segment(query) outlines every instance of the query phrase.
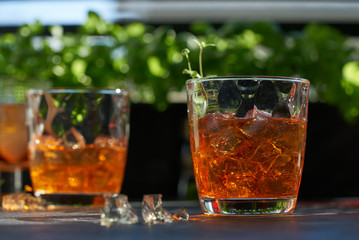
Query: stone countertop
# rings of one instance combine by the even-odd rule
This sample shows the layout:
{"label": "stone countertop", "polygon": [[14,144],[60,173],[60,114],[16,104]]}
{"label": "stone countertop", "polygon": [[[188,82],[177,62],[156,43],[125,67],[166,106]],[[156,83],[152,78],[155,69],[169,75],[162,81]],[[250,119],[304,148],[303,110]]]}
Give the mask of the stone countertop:
{"label": "stone countertop", "polygon": [[[177,201],[173,202],[164,202],[164,207],[173,214],[182,207],[186,208],[190,216],[190,220],[185,222],[175,222],[171,224],[163,224],[151,225],[145,224],[142,220],[138,223],[133,225],[117,225],[109,227],[100,226],[100,206],[92,207],[60,207],[45,211],[32,212],[0,211],[0,239],[24,239],[28,240],[55,239],[147,239],[247,239],[324,239],[328,240],[335,239],[359,239],[359,199],[337,199],[332,201],[299,202],[294,213],[289,215],[275,216],[246,216],[238,217],[230,216],[226,217],[212,216],[206,216],[201,213],[198,203]],[[140,203],[131,203],[141,218]]]}

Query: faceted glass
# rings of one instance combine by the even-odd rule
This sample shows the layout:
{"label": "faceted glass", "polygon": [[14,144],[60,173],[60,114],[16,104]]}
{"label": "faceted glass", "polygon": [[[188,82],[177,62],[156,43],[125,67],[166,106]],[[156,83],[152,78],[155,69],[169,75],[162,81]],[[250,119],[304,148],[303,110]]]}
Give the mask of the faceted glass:
{"label": "faceted glass", "polygon": [[207,214],[231,215],[254,214],[280,214],[289,213],[294,210],[298,194],[302,172],[305,151],[309,81],[299,78],[259,76],[234,76],[197,79],[187,80],[189,128],[191,151],[198,195],[203,212]]}
{"label": "faceted glass", "polygon": [[30,138],[29,145],[30,171],[35,196],[42,196],[101,195],[118,194],[121,189],[125,169],[129,131],[129,101],[127,92],[119,89],[112,90],[80,89],[51,89],[47,90],[28,90],[27,95],[27,120]]}

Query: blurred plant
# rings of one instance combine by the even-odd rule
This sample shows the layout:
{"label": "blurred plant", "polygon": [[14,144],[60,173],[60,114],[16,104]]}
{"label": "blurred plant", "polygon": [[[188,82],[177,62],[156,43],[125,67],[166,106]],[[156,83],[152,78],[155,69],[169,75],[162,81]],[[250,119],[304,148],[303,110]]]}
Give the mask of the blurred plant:
{"label": "blurred plant", "polygon": [[206,31],[201,40],[216,43],[218,49],[208,50],[204,63],[212,72],[209,74],[225,75],[236,74],[297,76],[309,79],[311,83],[310,101],[321,101],[338,107],[345,119],[351,122],[356,121],[359,115],[359,75],[354,73],[358,71],[359,62],[353,59],[357,59],[358,49],[348,46],[348,38],[335,29],[325,25],[309,24],[301,31],[286,33],[282,31],[274,24],[260,22],[243,25],[234,22],[224,25],[216,31],[205,23],[194,25],[194,33],[198,34]]}
{"label": "blurred plant", "polygon": [[206,75],[274,75],[297,76],[308,78],[311,82],[311,101],[321,101],[337,106],[348,121],[357,121],[359,113],[359,49],[348,46],[348,38],[337,30],[325,25],[309,24],[301,31],[287,33],[281,30],[278,25],[266,22],[245,23],[231,22],[226,23],[217,28],[207,23],[199,22],[190,25],[190,30],[177,32],[169,26],[154,27],[140,23],[133,23],[123,26],[113,23],[106,22],[97,14],[90,12],[87,21],[74,32],[65,32],[61,26],[52,26],[47,29],[38,22],[20,27],[16,33],[7,33],[0,36],[0,82],[3,77],[10,77],[24,82],[33,79],[40,81],[50,81],[54,87],[117,87],[130,89],[133,101],[153,104],[160,110],[166,109],[168,91],[184,91],[185,77],[181,72],[188,67],[181,53],[182,49],[188,48],[193,54],[187,55],[188,59],[193,65],[193,69],[202,69],[198,64],[198,58],[201,48],[193,39],[198,39],[199,42],[214,43],[215,47],[207,48],[202,59]]}

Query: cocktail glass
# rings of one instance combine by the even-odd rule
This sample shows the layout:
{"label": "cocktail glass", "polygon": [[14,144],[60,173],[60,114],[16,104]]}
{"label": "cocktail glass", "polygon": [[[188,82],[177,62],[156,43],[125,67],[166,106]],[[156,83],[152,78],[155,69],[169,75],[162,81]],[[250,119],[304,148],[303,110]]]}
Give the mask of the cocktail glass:
{"label": "cocktail glass", "polygon": [[124,176],[128,144],[129,130],[129,101],[127,92],[119,89],[112,90],[106,89],[36,89],[27,91],[27,122],[29,130],[29,143],[30,173],[35,196],[40,196],[54,203],[85,203],[97,197],[110,196],[120,193]]}
{"label": "cocktail glass", "polygon": [[205,214],[224,215],[251,215],[284,214],[293,212],[296,204],[301,178],[305,151],[309,81],[301,78],[261,76],[231,76],[229,77],[219,77],[195,79],[191,79],[186,82],[188,97],[188,111],[191,152],[198,195],[201,207]]}
{"label": "cocktail glass", "polygon": [[0,107],[0,169],[3,171],[7,171],[9,172],[28,168],[27,153],[27,130],[25,124],[25,105],[17,103],[1,103]]}
{"label": "cocktail glass", "polygon": [[1,76],[0,79],[0,179],[0,196],[5,194],[14,193],[19,193],[23,191],[25,184],[30,184],[28,173],[29,164],[27,154],[27,144],[28,138],[27,129],[25,123],[25,92],[28,86],[33,81],[21,81],[9,76]]}

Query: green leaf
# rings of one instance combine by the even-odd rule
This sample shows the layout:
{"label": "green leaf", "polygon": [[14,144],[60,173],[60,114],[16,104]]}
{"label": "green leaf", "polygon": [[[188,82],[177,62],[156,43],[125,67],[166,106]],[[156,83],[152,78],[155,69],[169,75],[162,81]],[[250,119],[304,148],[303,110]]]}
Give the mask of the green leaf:
{"label": "green leaf", "polygon": [[253,32],[254,31],[249,30],[245,30],[242,34],[237,37],[237,39],[240,45],[245,48],[252,49],[256,47],[260,42],[262,40],[262,36]]}
{"label": "green leaf", "polygon": [[166,69],[162,67],[161,63],[159,58],[155,56],[150,56],[149,58],[148,56],[147,62],[148,68],[151,74],[157,77],[164,77],[167,73]]}
{"label": "green leaf", "polygon": [[127,25],[125,29],[129,37],[138,37],[142,36],[145,32],[145,25],[141,23],[132,23],[128,25]]}
{"label": "green leaf", "polygon": [[74,76],[79,77],[83,75],[85,73],[87,65],[87,62],[81,59],[76,59],[72,62],[71,67],[71,71]]}
{"label": "green leaf", "polygon": [[182,73],[185,74],[189,75],[191,78],[197,78],[201,77],[199,73],[196,71],[191,70],[187,69],[184,69]]}
{"label": "green leaf", "polygon": [[182,50],[181,53],[183,56],[188,56],[190,52],[191,51],[187,48],[186,48]]}
{"label": "green leaf", "polygon": [[343,80],[352,84],[358,87],[359,87],[359,61],[355,61],[357,62],[349,62],[344,65],[343,70]]}
{"label": "green leaf", "polygon": [[88,17],[86,21],[82,27],[85,31],[87,33],[94,33],[96,30],[96,26],[101,20],[99,15],[92,11],[91,10],[88,14]]}
{"label": "green leaf", "polygon": [[2,38],[2,43],[5,44],[14,44],[16,42],[16,38],[15,34],[11,33],[7,33],[3,35]]}
{"label": "green leaf", "polygon": [[59,38],[63,36],[63,31],[64,33],[63,27],[58,25],[54,25],[56,26],[51,26],[50,29],[51,35],[55,37],[58,37]]}

